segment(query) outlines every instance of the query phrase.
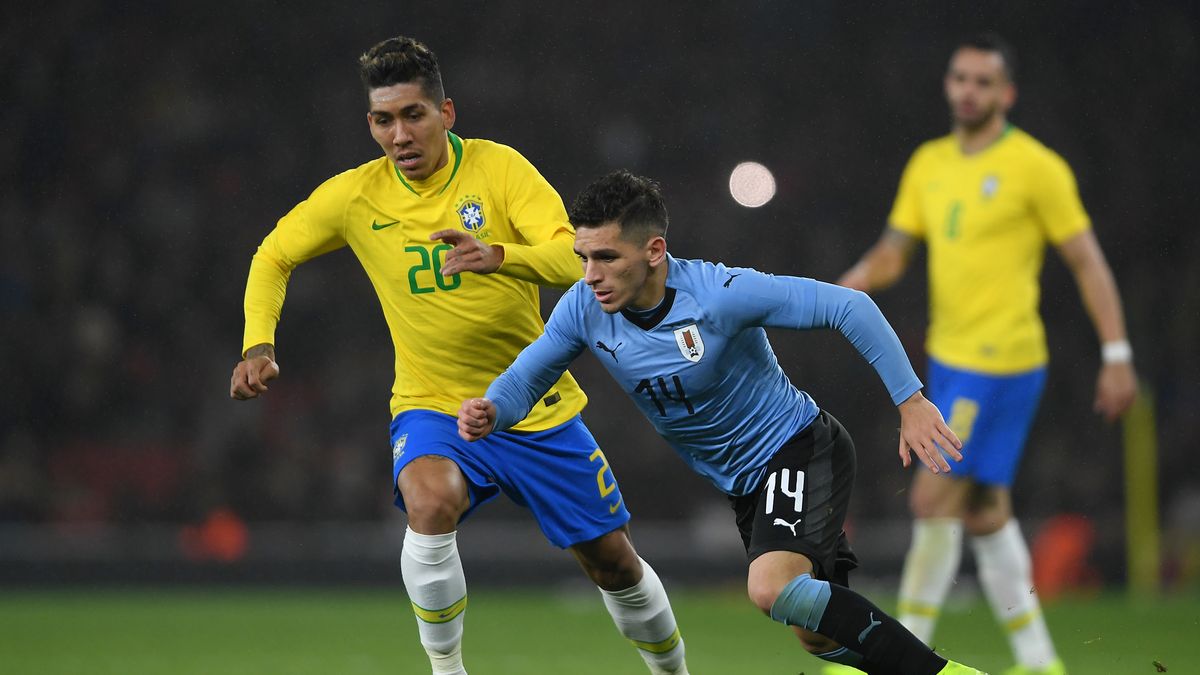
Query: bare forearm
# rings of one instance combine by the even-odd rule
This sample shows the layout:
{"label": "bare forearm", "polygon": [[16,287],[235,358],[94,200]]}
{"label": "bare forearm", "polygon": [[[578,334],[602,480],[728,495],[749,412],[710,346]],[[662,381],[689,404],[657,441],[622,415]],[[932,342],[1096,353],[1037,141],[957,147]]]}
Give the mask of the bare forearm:
{"label": "bare forearm", "polygon": [[1078,273],[1076,279],[1083,303],[1092,321],[1101,343],[1121,341],[1126,339],[1126,331],[1122,305],[1113,275],[1107,265],[1102,263],[1089,265]]}
{"label": "bare forearm", "polygon": [[869,293],[888,288],[902,277],[907,267],[915,241],[912,237],[889,227],[877,243],[869,249],[862,259],[843,275],[838,284]]}
{"label": "bare forearm", "polygon": [[1123,311],[1117,286],[1111,270],[1093,233],[1088,231],[1060,245],[1060,254],[1073,274],[1086,310],[1089,314],[1101,343],[1122,341],[1127,339]]}
{"label": "bare forearm", "polygon": [[244,352],[244,359],[249,360],[261,356],[265,356],[274,362],[276,360],[273,345],[266,343],[262,343],[249,348]]}

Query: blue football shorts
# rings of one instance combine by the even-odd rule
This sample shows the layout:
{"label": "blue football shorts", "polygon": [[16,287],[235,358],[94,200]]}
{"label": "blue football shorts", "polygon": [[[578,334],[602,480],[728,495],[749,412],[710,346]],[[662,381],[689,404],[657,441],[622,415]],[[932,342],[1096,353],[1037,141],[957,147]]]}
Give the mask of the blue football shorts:
{"label": "blue football shorts", "polygon": [[467,478],[470,504],[462,519],[502,492],[519,505],[530,510],[546,538],[556,546],[563,548],[594,539],[623,526],[630,518],[611,467],[579,415],[558,426],[539,432],[494,432],[480,441],[468,442],[457,436],[457,417],[428,410],[409,410],[396,415],[390,426],[393,455],[393,484],[396,506],[405,511],[402,495],[395,488],[397,476],[414,458],[427,455],[443,456],[455,462]]}
{"label": "blue football shorts", "polygon": [[963,442],[963,461],[956,463],[951,459],[952,470],[951,477],[970,478],[981,484],[1010,487],[1013,481],[1046,381],[1046,367],[1010,375],[990,375],[951,367],[929,358],[929,398],[940,410],[951,428]]}

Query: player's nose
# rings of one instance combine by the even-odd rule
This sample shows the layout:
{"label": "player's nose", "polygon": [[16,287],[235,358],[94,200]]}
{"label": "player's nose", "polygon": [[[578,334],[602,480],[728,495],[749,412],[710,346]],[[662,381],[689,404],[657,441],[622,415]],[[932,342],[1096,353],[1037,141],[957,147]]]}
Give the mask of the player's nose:
{"label": "player's nose", "polygon": [[401,123],[394,124],[393,143],[398,146],[404,145],[410,142],[413,136],[408,130],[405,125]]}

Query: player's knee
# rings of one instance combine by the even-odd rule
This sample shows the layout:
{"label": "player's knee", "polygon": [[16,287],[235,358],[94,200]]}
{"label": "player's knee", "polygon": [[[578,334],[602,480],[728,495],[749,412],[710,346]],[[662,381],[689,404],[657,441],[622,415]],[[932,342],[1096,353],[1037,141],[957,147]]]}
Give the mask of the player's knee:
{"label": "player's knee", "polygon": [[596,547],[578,556],[580,564],[593,583],[606,591],[620,591],[636,585],[642,579],[642,568],[640,560],[632,546],[627,544],[623,546],[612,545]]}
{"label": "player's knee", "polygon": [[747,585],[747,592],[750,600],[757,607],[767,616],[771,616],[771,609],[779,595],[781,590],[777,584],[771,583],[752,575],[748,580]]}
{"label": "player's knee", "polygon": [[402,476],[398,483],[411,526],[417,531],[428,533],[452,531],[470,503],[465,483],[455,467],[455,473],[447,473],[419,476]]}
{"label": "player's knee", "polygon": [[910,511],[914,517],[919,519],[926,518],[932,518],[941,516],[940,500],[927,492],[916,490],[912,490],[909,494],[908,501]]}
{"label": "player's knee", "polygon": [[964,530],[971,536],[985,536],[993,534],[1003,528],[1010,518],[1011,514],[995,509],[971,510],[964,516],[963,523]]}
{"label": "player's knee", "polygon": [[987,486],[976,486],[970,493],[963,519],[963,526],[965,531],[972,536],[985,536],[997,532],[1012,518],[1011,501],[1003,489]]}

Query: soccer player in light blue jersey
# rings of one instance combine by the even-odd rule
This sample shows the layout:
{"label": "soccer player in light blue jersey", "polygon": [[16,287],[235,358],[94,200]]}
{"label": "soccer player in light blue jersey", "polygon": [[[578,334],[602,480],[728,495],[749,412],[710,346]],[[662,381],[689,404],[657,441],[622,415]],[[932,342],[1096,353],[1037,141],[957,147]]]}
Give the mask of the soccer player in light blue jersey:
{"label": "soccer player in light blue jersey", "polygon": [[465,400],[459,410],[459,435],[472,442],[520,421],[579,354],[591,349],[685,462],[729,496],[749,560],[748,591],[751,600],[768,616],[793,628],[807,651],[827,661],[854,666],[869,673],[926,674],[979,672],[941,658],[886,613],[847,587],[849,571],[858,564],[842,529],[855,472],[855,448],[846,430],[785,376],[765,335],[765,327],[803,329],[832,328],[841,332],[874,367],[901,413],[899,455],[906,467],[914,454],[934,473],[951,471],[944,453],[958,462],[960,441],[925,397],[898,339],[874,303],[863,293],[811,280],[670,257],[666,250],[667,211],[656,183],[621,170],[592,183],[576,200],[569,215],[577,231],[574,249],[584,264],[584,279],[569,290],[556,307],[544,331],[487,390],[485,397]]}

